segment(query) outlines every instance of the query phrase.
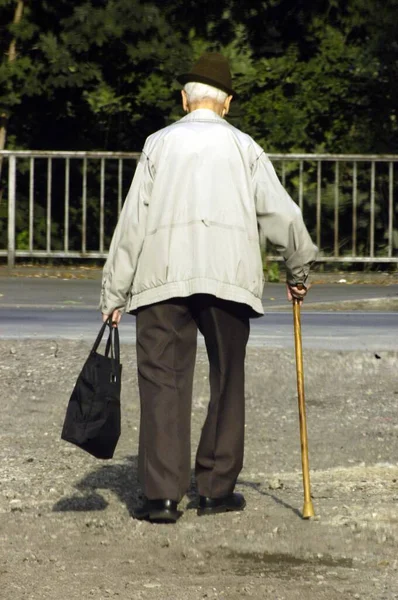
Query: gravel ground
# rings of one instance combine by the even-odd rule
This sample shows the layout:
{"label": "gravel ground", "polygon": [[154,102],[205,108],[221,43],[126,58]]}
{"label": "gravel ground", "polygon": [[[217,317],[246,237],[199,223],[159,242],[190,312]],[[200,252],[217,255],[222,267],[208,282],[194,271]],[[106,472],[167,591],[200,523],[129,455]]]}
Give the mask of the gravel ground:
{"label": "gravel ground", "polygon": [[[113,461],[98,461],[59,439],[68,398],[90,346],[82,342],[49,341],[0,341],[1,400],[0,433],[0,597],[9,600],[75,600],[119,598],[125,600],[182,600],[219,599],[325,600],[353,598],[380,600],[398,599],[398,402],[397,353],[330,352],[304,351],[307,410],[312,490],[316,517],[307,521],[301,520],[302,488],[294,355],[292,351],[249,348],[247,366],[247,411],[245,467],[236,488],[245,494],[248,503],[245,512],[198,518],[191,507],[195,502],[195,483],[180,505],[185,512],[176,525],[153,525],[132,519],[132,511],[141,496],[135,467],[139,416],[134,348],[123,347],[123,432]],[[194,449],[206,411],[208,387],[206,358],[201,348],[198,353],[192,419]]]}
{"label": "gravel ground", "polygon": [[[91,262],[87,263],[71,265],[63,264],[56,265],[21,263],[19,260],[13,269],[8,268],[5,260],[0,260],[0,277],[28,277],[47,278],[78,279],[89,279],[100,280],[102,276],[102,267],[96,265]],[[391,265],[390,271],[365,270],[361,271],[351,271],[332,269],[328,266],[320,264],[316,264],[311,270],[311,280],[313,284],[336,283],[346,282],[348,284],[369,284],[388,285],[398,283],[398,269]],[[285,280],[285,272],[283,263],[279,262],[279,266],[281,283]],[[265,271],[265,277],[267,281],[267,271]]]}

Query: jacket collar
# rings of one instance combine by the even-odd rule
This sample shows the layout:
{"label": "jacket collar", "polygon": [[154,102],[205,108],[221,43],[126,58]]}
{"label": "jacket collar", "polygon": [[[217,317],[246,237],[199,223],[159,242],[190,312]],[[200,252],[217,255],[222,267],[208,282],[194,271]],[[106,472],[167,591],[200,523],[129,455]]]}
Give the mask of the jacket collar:
{"label": "jacket collar", "polygon": [[179,122],[203,121],[210,121],[221,122],[225,123],[225,120],[221,117],[215,112],[209,109],[197,109],[191,112],[181,119]]}

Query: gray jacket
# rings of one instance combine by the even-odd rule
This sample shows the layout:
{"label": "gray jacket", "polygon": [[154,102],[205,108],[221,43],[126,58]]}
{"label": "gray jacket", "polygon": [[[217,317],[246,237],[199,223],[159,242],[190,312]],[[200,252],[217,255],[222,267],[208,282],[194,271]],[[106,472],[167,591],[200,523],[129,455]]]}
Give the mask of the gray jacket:
{"label": "gray jacket", "polygon": [[288,282],[292,284],[305,283],[310,267],[316,256],[316,250],[305,227],[300,210],[281,185],[271,163],[259,145],[248,136],[208,109],[198,109],[171,125],[151,135],[146,142],[112,240],[107,261],[104,267],[100,310],[108,315],[116,308],[127,311],[174,297],[185,297],[200,292],[249,305],[257,314],[262,314],[263,271],[259,239],[258,225],[283,256],[286,264]]}

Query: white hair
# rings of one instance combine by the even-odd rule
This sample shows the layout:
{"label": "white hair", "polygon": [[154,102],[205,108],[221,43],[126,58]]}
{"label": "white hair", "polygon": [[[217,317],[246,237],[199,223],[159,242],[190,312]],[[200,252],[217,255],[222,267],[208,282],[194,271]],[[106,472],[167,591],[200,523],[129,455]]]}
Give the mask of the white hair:
{"label": "white hair", "polygon": [[228,96],[226,92],[209,85],[197,82],[189,82],[185,84],[184,89],[187,95],[189,104],[193,104],[198,103],[206,99],[210,99],[216,102],[216,103],[223,104]]}

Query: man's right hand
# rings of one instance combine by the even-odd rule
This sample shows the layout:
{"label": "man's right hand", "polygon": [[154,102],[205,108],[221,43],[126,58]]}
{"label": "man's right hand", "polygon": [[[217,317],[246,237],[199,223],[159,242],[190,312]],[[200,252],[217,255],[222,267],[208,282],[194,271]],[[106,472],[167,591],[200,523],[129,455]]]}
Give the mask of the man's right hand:
{"label": "man's right hand", "polygon": [[106,322],[111,315],[112,318],[112,325],[113,327],[117,327],[122,317],[122,313],[119,310],[115,309],[112,313],[108,315],[109,314],[102,313],[102,322]]}

